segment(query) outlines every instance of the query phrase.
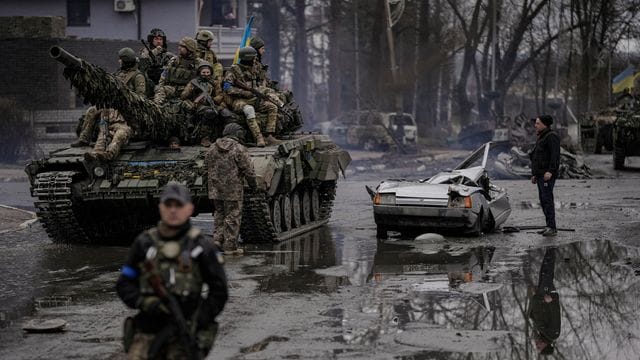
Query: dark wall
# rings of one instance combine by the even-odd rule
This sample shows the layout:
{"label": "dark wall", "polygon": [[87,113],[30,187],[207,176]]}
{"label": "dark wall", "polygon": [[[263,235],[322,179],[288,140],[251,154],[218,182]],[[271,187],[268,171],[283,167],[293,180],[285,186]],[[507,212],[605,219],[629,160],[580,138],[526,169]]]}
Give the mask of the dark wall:
{"label": "dark wall", "polygon": [[[81,39],[66,38],[62,39],[0,39],[0,49],[3,49],[3,60],[0,69],[0,97],[12,98],[25,110],[69,109],[74,107],[75,100],[68,81],[62,76],[63,65],[50,58],[48,54],[49,48],[54,45],[60,46],[73,54],[110,72],[118,69],[117,55],[118,50],[124,47],[130,47],[137,52],[142,48],[142,44],[137,41],[94,39]],[[170,45],[170,49],[176,48]]]}

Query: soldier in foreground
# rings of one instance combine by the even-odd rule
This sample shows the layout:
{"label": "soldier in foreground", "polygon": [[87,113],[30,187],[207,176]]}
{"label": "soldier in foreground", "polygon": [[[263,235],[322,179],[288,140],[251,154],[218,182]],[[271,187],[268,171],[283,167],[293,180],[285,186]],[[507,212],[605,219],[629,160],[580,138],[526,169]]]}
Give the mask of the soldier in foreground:
{"label": "soldier in foreground", "polygon": [[183,37],[178,44],[178,56],[171,59],[161,76],[155,93],[154,102],[161,104],[173,98],[178,98],[184,88],[190,80],[196,77],[197,65],[200,61],[196,54],[197,48],[196,42],[193,38],[187,37]]}
{"label": "soldier in foreground", "polygon": [[[239,50],[239,55],[240,63],[232,65],[225,77],[223,87],[225,92],[231,99],[229,104],[232,110],[238,112],[242,112],[246,118],[248,127],[256,141],[256,145],[260,147],[267,145],[275,145],[281,142],[274,137],[278,114],[278,106],[259,91],[264,89],[264,85],[256,72],[254,62],[258,53],[253,47],[244,47]],[[263,137],[260,127],[256,119],[256,112],[267,113],[266,137]]]}
{"label": "soldier in foreground", "polygon": [[156,86],[159,82],[161,74],[164,68],[175,55],[167,51],[166,34],[160,28],[153,28],[147,36],[147,42],[140,52],[140,70],[146,73],[149,79],[153,81]]}
{"label": "soldier in foreground", "polygon": [[209,62],[202,60],[197,69],[198,77],[190,81],[181,93],[181,98],[185,107],[192,112],[199,129],[200,144],[206,147],[210,146],[212,140],[216,138],[215,129],[215,122],[217,115],[216,105],[222,103],[222,94],[216,94],[213,86],[210,81],[212,74],[213,68]]}
{"label": "soldier in foreground", "polygon": [[230,123],[224,128],[223,137],[217,140],[209,150],[205,159],[208,170],[208,180],[209,198],[213,201],[214,209],[214,241],[222,245],[225,254],[239,254],[237,242],[241,223],[243,202],[244,180],[254,189],[257,185],[254,169],[246,148],[242,144],[245,133],[243,128],[235,123]]}
{"label": "soldier in foreground", "polygon": [[[132,134],[132,130],[126,123],[125,119],[114,109],[107,109],[99,110],[94,107],[90,107],[85,115],[78,141],[71,144],[72,147],[88,146],[97,124],[101,123],[99,134],[93,152],[86,154],[90,157],[102,160],[110,160],[116,157],[119,153],[122,146],[127,143]],[[146,88],[146,80],[144,75],[138,70],[138,60],[134,51],[130,48],[123,48],[118,52],[120,69],[113,75],[131,90],[141,96],[145,96]]]}
{"label": "soldier in foreground", "polygon": [[[213,345],[217,329],[216,317],[223,309],[228,297],[226,277],[222,265],[223,260],[215,245],[206,240],[200,230],[192,226],[189,220],[194,208],[188,188],[178,184],[168,184],[161,194],[159,208],[161,220],[157,226],[140,234],[133,243],[116,285],[117,294],[128,307],[141,310],[134,318],[127,318],[123,338],[128,359],[154,359],[159,357],[170,359],[201,359],[205,357]],[[203,284],[209,287],[203,297]]]}

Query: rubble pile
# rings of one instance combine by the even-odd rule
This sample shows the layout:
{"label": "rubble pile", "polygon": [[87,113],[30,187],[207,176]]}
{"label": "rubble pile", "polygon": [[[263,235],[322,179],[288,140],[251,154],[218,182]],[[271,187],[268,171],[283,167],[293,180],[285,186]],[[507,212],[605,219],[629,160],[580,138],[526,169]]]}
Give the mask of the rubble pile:
{"label": "rubble pile", "polygon": [[[521,148],[523,147],[513,146],[508,153],[504,152],[498,154],[492,170],[496,173],[498,177],[505,178],[510,178],[531,177],[530,161],[528,153]],[[560,164],[558,178],[563,179],[585,179],[591,177],[591,170],[589,166],[584,163],[582,156],[573,154],[561,146]]]}

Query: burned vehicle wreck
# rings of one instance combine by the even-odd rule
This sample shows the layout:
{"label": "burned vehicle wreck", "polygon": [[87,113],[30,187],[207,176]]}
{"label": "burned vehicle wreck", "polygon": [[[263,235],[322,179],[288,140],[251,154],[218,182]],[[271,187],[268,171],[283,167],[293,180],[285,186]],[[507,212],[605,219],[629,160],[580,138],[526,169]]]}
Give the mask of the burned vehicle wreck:
{"label": "burned vehicle wreck", "polygon": [[435,231],[440,232],[478,235],[495,230],[507,219],[511,212],[508,196],[506,190],[492,183],[486,171],[490,150],[494,147],[494,143],[487,143],[475,151],[453,170],[439,173],[428,179],[413,181],[392,179],[381,182],[375,190],[367,188],[373,203],[374,218],[379,239],[386,239],[389,231],[398,231],[404,233],[416,233],[420,231]]}

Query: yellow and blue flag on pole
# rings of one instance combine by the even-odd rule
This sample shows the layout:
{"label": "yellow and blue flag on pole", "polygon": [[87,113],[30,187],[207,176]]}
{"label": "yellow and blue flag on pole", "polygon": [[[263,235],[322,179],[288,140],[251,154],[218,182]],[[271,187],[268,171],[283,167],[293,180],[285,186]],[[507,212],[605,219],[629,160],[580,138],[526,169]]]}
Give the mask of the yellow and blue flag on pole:
{"label": "yellow and blue flag on pole", "polygon": [[239,63],[239,52],[240,48],[248,46],[251,40],[251,31],[252,25],[254,18],[252,15],[246,24],[242,39],[238,48],[235,53],[233,64],[235,64]]}
{"label": "yellow and blue flag on pole", "polygon": [[640,73],[636,73],[636,69],[630,65],[619,74],[615,76],[612,80],[612,93],[619,93],[624,91],[628,89],[632,89],[634,86],[634,81],[637,76],[640,76]]}

